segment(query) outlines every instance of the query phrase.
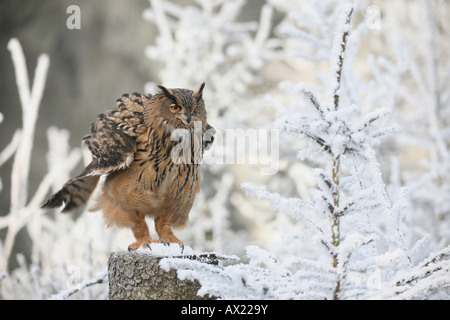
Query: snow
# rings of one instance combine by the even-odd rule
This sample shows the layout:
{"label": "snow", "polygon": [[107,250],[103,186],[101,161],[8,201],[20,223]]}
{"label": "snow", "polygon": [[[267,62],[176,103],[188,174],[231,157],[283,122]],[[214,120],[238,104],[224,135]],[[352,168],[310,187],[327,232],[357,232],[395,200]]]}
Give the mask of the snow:
{"label": "snow", "polygon": [[188,246],[184,246],[184,249],[179,245],[175,243],[172,243],[168,245],[161,243],[153,243],[149,245],[151,249],[139,247],[135,252],[139,254],[145,254],[159,257],[166,256],[174,256],[191,255],[195,253],[192,248]]}
{"label": "snow", "polygon": [[150,248],[143,248],[139,247],[134,253],[139,254],[165,258],[172,257],[178,257],[178,258],[195,256],[199,257],[202,256],[206,257],[209,256],[213,256],[219,260],[236,261],[240,259],[235,255],[227,255],[219,253],[214,251],[210,252],[198,251],[193,250],[191,247],[185,245],[182,247],[176,243],[172,243],[168,245],[163,243],[151,243]]}
{"label": "snow", "polygon": [[[290,272],[277,263],[276,258],[266,251],[257,247],[249,246],[246,249],[250,262],[249,264],[237,264],[224,267],[216,267],[193,260],[170,258],[161,259],[160,265],[164,270],[176,269],[180,279],[197,279],[202,286],[198,293],[201,296],[207,295],[219,297],[222,299],[271,299],[276,298],[287,299],[294,298],[290,291],[290,285],[292,281]],[[262,263],[266,267],[260,267]]]}

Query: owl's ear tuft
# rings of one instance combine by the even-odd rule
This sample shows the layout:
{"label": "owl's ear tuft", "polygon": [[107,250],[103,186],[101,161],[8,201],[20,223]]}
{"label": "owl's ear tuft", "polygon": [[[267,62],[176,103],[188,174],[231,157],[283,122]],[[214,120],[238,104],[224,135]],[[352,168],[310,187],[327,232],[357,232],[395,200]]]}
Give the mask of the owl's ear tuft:
{"label": "owl's ear tuft", "polygon": [[194,91],[194,95],[195,95],[198,101],[202,99],[202,93],[205,86],[205,82],[204,82],[197,88],[198,89]]}
{"label": "owl's ear tuft", "polygon": [[172,90],[164,87],[165,86],[158,85],[157,86],[167,98],[173,100],[175,103],[176,101],[176,99],[174,95],[173,94]]}

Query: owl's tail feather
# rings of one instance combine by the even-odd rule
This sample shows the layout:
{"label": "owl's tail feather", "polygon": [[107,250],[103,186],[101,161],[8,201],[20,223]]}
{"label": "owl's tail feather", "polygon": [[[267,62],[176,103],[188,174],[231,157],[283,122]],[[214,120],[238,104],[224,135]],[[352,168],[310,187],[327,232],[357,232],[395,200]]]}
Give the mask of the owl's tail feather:
{"label": "owl's tail feather", "polygon": [[99,175],[95,175],[87,176],[81,175],[74,178],[65,183],[61,190],[51,196],[40,208],[57,208],[65,204],[65,205],[62,211],[63,213],[67,213],[84,204],[88,201],[89,197],[96,187],[100,177]]}

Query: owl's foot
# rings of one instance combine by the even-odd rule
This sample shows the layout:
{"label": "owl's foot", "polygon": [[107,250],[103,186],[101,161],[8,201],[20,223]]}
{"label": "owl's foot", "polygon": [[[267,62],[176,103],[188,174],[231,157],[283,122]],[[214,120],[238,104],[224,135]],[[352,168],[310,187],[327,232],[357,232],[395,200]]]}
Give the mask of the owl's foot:
{"label": "owl's foot", "polygon": [[150,244],[153,243],[157,243],[160,241],[152,239],[149,232],[148,227],[143,216],[137,216],[137,220],[134,226],[132,227],[132,231],[136,240],[137,241],[129,245],[128,250],[129,252],[134,251],[141,247],[145,249],[149,248],[151,251]]}
{"label": "owl's foot", "polygon": [[155,218],[155,228],[158,234],[159,238],[160,241],[167,245],[169,245],[172,243],[176,243],[180,246],[182,250],[181,253],[183,253],[184,249],[184,245],[182,241],[180,240],[174,235],[170,225],[167,220],[163,217],[159,217]]}
{"label": "owl's foot", "polygon": [[147,248],[151,250],[150,244],[153,243],[159,243],[159,240],[155,240],[150,238],[142,241],[137,241],[133,243],[128,246],[128,251],[130,252],[135,251],[140,247],[146,249],[148,249]]}

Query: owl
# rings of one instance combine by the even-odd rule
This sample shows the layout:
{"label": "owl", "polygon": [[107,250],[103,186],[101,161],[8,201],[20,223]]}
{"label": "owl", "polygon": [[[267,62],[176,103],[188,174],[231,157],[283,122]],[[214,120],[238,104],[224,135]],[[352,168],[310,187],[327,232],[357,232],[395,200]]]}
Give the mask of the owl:
{"label": "owl", "polygon": [[[153,95],[145,95],[137,93],[123,95],[117,101],[118,106],[98,116],[91,126],[91,133],[83,139],[92,154],[92,160],[79,175],[66,182],[60,191],[54,194],[43,204],[41,208],[56,208],[64,205],[62,212],[69,212],[85,204],[99,183],[99,190],[89,210],[94,211],[101,210],[108,226],[131,228],[136,241],[129,245],[128,250],[133,251],[140,247],[149,248],[151,243],[160,242],[167,244],[176,243],[183,247],[183,243],[174,234],[172,228],[184,227],[188,222],[188,216],[200,187],[200,164],[203,153],[212,144],[215,131],[207,122],[207,114],[202,94],[205,84],[203,82],[195,91],[184,89],[170,89],[158,85],[160,91]],[[145,217],[153,217],[159,239],[153,239],[150,235]],[[100,180],[101,175],[106,177]]]}

